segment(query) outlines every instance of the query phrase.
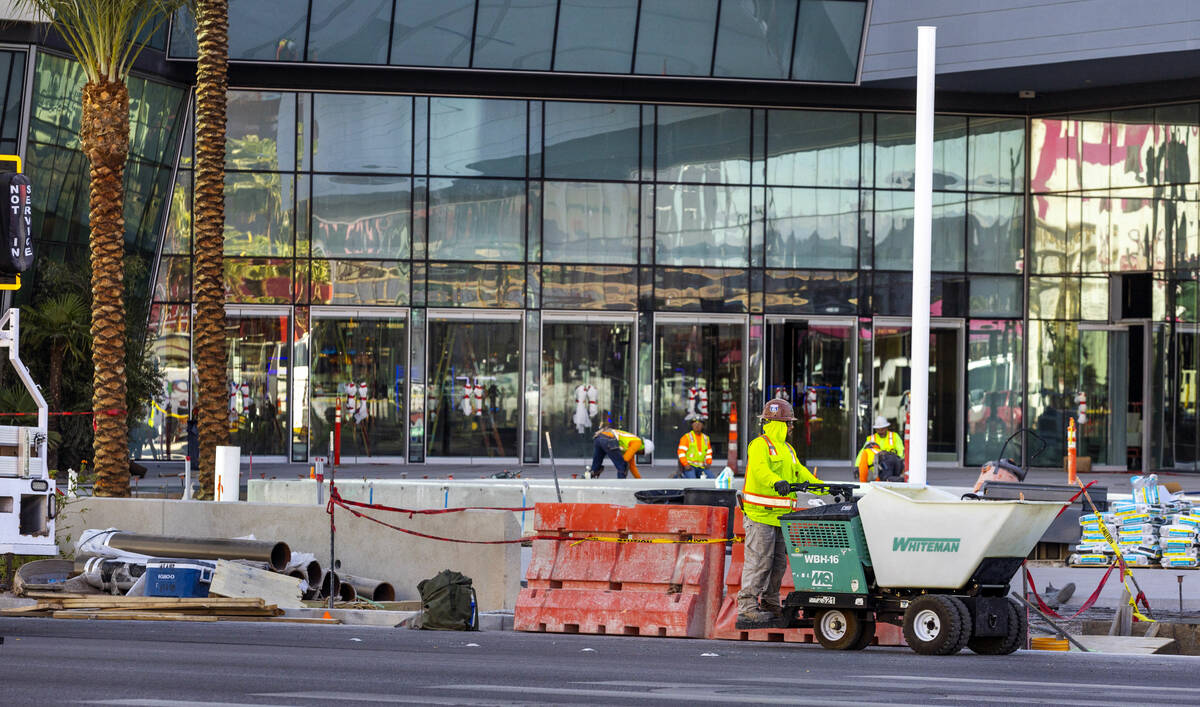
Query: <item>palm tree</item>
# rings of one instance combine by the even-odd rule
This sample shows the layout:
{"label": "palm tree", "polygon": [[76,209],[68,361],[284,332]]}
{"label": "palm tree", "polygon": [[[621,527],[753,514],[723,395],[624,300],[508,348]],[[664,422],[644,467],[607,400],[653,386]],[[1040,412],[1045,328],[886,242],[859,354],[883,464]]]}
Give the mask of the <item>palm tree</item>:
{"label": "palm tree", "polygon": [[[49,347],[49,368],[48,393],[50,410],[58,411],[62,409],[63,366],[68,360],[74,365],[81,365],[86,362],[89,333],[88,323],[89,311],[87,303],[79,294],[67,292],[47,299],[27,310],[23,330],[24,337],[30,347]],[[57,469],[57,447],[48,450],[48,465],[51,470]],[[58,427],[58,417],[50,416],[48,423],[49,431],[54,432]]]}
{"label": "palm tree", "polygon": [[144,46],[137,40],[154,32],[183,0],[14,0],[15,10],[39,12],[61,35],[88,79],[82,91],[81,149],[90,162],[89,220],[92,299],[93,403],[95,438],[93,447],[94,467],[97,477],[94,493],[99,496],[127,496],[129,492],[129,452],[125,405],[125,325],[123,271],[124,240],[123,179],[129,144],[129,97],[126,81],[133,63]]}
{"label": "palm tree", "polygon": [[228,0],[195,0],[197,42],[196,107],[194,218],[194,255],[193,300],[195,304],[194,347],[198,386],[197,402],[199,434],[198,466],[199,498],[212,498],[216,446],[229,444],[229,435],[225,335],[223,242],[228,38]]}

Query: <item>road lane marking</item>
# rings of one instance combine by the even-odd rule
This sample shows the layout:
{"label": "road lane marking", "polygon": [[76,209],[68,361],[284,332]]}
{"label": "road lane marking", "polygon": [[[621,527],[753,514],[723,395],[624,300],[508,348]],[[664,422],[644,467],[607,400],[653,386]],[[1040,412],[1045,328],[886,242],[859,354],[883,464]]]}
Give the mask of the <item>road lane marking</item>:
{"label": "road lane marking", "polygon": [[392,694],[362,693],[327,691],[300,691],[298,692],[264,693],[255,693],[251,696],[260,697],[283,698],[293,700],[315,700],[324,703],[330,703],[342,701],[355,702],[367,702],[417,704],[457,705],[461,704],[480,705],[514,705],[527,704],[527,702],[501,702],[494,699],[475,699],[458,697],[450,698],[439,698],[427,696],[404,696]]}
{"label": "road lane marking", "polygon": [[[812,699],[808,699],[793,693],[760,694],[756,695],[720,694],[685,690],[638,692],[627,690],[614,690],[571,688],[553,688],[526,686],[488,684],[431,686],[423,689],[434,689],[499,693],[513,693],[605,698],[610,699],[666,701],[687,701],[694,702],[759,704],[779,700],[788,704],[817,707],[834,704],[859,705],[866,707],[926,707],[927,703],[867,702],[858,697],[837,698],[828,696]],[[737,689],[738,686],[724,685],[724,689]]]}
{"label": "road lane marking", "polygon": [[180,706],[193,707],[292,707],[288,705],[264,705],[260,703],[234,702],[190,701],[160,699],[152,698],[130,698],[126,699],[97,700],[87,701],[83,704],[110,705],[119,705],[129,707],[176,707]]}
{"label": "road lane marking", "polygon": [[[900,680],[924,682],[938,682],[962,684],[991,684],[1009,686],[1046,687],[1060,688],[1066,690],[1086,689],[1091,690],[1097,686],[1093,683],[1078,683],[972,678],[961,678],[922,676],[884,675],[851,675],[849,679],[870,679],[892,681]],[[1146,685],[1128,685],[1110,684],[1103,687],[1107,690],[1121,690],[1141,693],[1151,691],[1187,693],[1191,695],[1196,695],[1196,688]]]}

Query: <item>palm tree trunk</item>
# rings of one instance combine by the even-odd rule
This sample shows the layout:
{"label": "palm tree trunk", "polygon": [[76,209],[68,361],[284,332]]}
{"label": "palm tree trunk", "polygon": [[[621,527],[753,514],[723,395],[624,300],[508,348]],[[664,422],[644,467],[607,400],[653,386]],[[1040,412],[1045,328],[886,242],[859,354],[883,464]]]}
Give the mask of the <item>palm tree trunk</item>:
{"label": "palm tree trunk", "polygon": [[123,296],[124,221],[123,216],[123,173],[128,151],[129,121],[129,96],[125,84],[103,80],[85,84],[82,99],[81,145],[90,162],[90,254],[92,270],[92,325],[94,374],[93,388],[95,496],[129,496],[129,452],[126,420],[125,323]]}
{"label": "palm tree trunk", "polygon": [[225,338],[223,251],[224,203],[224,180],[228,35],[227,0],[198,0],[196,10],[198,49],[196,97],[196,172],[194,218],[195,230],[193,296],[195,304],[194,347],[197,372],[199,425],[198,498],[212,499],[216,446],[228,444],[229,436]]}

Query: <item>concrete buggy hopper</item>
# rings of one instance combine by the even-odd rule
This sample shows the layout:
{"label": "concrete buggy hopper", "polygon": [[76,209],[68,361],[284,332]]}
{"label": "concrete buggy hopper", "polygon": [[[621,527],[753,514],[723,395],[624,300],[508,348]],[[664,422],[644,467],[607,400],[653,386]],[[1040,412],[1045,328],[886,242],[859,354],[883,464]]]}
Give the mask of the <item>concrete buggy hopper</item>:
{"label": "concrete buggy hopper", "polygon": [[[922,654],[951,654],[967,647],[980,654],[1008,654],[1022,645],[1026,631],[1025,613],[1008,594],[1012,577],[1061,509],[1063,501],[991,500],[960,495],[941,488],[876,482],[861,498],[850,498],[854,487],[830,485],[824,488],[836,502],[783,515],[780,519],[796,588],[784,601],[791,626],[811,626],[823,647],[834,649],[861,649],[870,644],[876,620],[901,625],[910,648]],[[822,492],[805,483],[803,491]]]}

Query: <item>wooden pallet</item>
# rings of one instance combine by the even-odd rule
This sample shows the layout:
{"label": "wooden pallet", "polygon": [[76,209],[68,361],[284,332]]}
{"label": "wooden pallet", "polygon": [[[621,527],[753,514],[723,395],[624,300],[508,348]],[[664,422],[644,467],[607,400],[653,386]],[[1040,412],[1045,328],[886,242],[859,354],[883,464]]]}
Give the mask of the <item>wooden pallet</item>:
{"label": "wooden pallet", "polygon": [[224,597],[190,598],[65,594],[55,594],[49,597],[39,596],[35,605],[0,610],[0,616],[36,616],[66,619],[183,621],[206,622],[237,620],[286,622],[291,623],[341,623],[336,619],[325,619],[282,617],[283,610],[259,598],[245,597],[228,598]]}

